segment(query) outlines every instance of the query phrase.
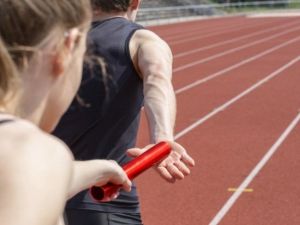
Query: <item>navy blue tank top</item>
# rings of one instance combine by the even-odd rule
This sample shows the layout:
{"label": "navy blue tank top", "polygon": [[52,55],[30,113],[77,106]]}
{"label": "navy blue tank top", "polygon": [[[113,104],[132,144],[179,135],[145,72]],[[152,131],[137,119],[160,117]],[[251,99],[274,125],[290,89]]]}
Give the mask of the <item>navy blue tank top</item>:
{"label": "navy blue tank top", "polygon": [[[130,56],[129,47],[129,41],[136,30],[144,28],[121,17],[117,17],[101,21],[93,22],[91,31],[89,32],[88,43],[88,49],[93,55],[104,57],[107,67],[107,75],[104,79],[100,66],[86,63],[84,67],[83,77],[80,89],[78,95],[83,102],[83,105],[76,97],[71,106],[64,116],[54,132],[55,135],[65,141],[72,151],[77,160],[102,159],[111,159],[115,160],[122,165],[130,160],[125,154],[127,149],[135,146],[141,108],[143,104],[143,83],[135,69]],[[98,204],[94,202],[86,191],[79,194],[69,201],[67,205],[68,208],[84,209],[95,210],[103,212],[130,212],[135,213],[139,212],[139,204],[135,186],[134,186],[131,193],[121,192],[119,198],[111,202]]]}

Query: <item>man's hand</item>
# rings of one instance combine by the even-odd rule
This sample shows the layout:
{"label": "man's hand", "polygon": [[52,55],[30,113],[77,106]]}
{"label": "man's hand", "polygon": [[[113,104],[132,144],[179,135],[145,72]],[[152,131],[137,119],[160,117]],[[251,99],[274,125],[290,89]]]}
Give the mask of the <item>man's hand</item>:
{"label": "man's hand", "polygon": [[[195,163],[193,159],[179,143],[173,142],[168,141],[172,148],[172,151],[168,157],[166,158],[161,162],[155,166],[155,168],[162,178],[166,180],[168,182],[173,183],[177,180],[182,180],[186,176],[190,174],[190,167],[194,167]],[[136,157],[140,155],[146,151],[154,145],[149,145],[142,149],[138,148],[134,148],[127,150],[127,154],[132,157]]]}

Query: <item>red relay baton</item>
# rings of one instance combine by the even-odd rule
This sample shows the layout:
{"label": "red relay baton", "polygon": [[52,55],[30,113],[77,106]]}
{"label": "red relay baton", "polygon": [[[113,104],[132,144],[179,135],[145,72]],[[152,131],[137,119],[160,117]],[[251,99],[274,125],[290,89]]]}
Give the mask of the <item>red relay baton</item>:
{"label": "red relay baton", "polygon": [[[126,173],[129,179],[132,180],[140,174],[154,165],[163,159],[170,154],[171,150],[171,146],[166,142],[160,142],[136,158],[126,164],[122,167],[123,169]],[[96,185],[90,188],[90,193],[93,199],[98,202],[104,202],[108,200],[111,195],[119,190],[121,186],[112,184],[107,184],[103,186],[97,186],[97,183]]]}

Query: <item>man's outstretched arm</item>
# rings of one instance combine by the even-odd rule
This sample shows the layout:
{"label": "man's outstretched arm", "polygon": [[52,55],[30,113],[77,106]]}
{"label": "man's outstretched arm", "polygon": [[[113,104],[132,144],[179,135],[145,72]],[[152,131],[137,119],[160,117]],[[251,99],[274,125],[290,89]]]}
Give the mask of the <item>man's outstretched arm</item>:
{"label": "man's outstretched arm", "polygon": [[[178,179],[182,179],[191,172],[189,168],[190,167],[194,166],[194,160],[189,156],[184,148],[174,141],[174,133],[173,135],[176,113],[176,99],[172,84],[172,67],[173,59],[171,51],[168,45],[153,32],[145,30],[141,30],[136,32],[131,42],[131,48],[133,55],[133,61],[135,62],[137,69],[141,75],[144,84],[145,110],[150,131],[150,136],[151,142],[155,144],[163,140],[168,141],[172,146],[173,150],[169,157],[168,157],[157,166],[157,170],[163,178],[170,182],[174,182]],[[128,152],[132,155],[138,155],[144,150],[133,149]]]}

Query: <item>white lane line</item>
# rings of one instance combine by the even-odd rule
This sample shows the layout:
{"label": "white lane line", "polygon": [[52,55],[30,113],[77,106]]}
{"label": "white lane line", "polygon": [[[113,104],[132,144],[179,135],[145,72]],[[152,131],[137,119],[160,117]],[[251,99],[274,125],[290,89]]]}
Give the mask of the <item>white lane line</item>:
{"label": "white lane line", "polygon": [[[194,41],[199,40],[204,38],[213,37],[213,36],[225,34],[230,32],[243,30],[248,29],[252,27],[257,27],[258,25],[256,22],[254,25],[252,24],[243,25],[239,26],[233,25],[231,29],[231,25],[228,29],[228,27],[226,27],[223,29],[219,29],[218,31],[209,33],[205,35],[191,37],[191,38],[182,39],[175,41],[168,41],[169,45],[175,45],[188,42],[190,41]],[[269,23],[268,21],[267,23]]]}
{"label": "white lane line", "polygon": [[180,53],[174,55],[174,58],[180,58],[191,54],[200,52],[206,50],[210,49],[224,45],[245,39],[263,34],[276,30],[282,28],[287,28],[291,26],[300,23],[296,21],[296,22],[289,23],[278,26],[273,27],[269,29],[264,29],[264,30],[248,34],[243,36],[239,36],[238,38],[235,38],[228,40],[220,42],[210,45],[203,47]]}
{"label": "white lane line", "polygon": [[256,89],[270,80],[299,61],[300,60],[300,56],[299,56],[289,62],[266,77],[253,85],[235,97],[228,101],[211,112],[205,116],[201,118],[196,122],[186,128],[180,132],[175,135],[175,140],[185,135],[190,132],[203,123],[228,107],[235,103],[239,100],[252,92]]}
{"label": "white lane line", "polygon": [[256,176],[262,169],[265,165],[279,148],[281,145],[296,126],[299,123],[300,119],[300,112],[284,132],[269,150],[251,172],[238,188],[237,190],[228,200],[217,214],[210,223],[209,225],[217,225],[221,221],[231,208],[240,196],[245,188],[247,188]]}
{"label": "white lane line", "polygon": [[[170,43],[177,41],[179,41],[190,38],[191,36],[195,37],[195,35],[197,35],[199,39],[200,38],[204,36],[200,36],[204,34],[207,35],[214,34],[215,32],[219,32],[227,29],[241,27],[245,27],[245,20],[247,23],[247,25],[252,25],[253,27],[253,21],[247,20],[248,19],[241,21],[233,25],[232,24],[218,25],[219,26],[210,25],[203,27],[198,27],[198,29],[193,29],[193,30],[182,33],[180,33],[176,35],[171,35],[163,38]],[[265,24],[269,24],[273,22],[268,21],[261,24],[256,24],[256,26],[260,26]],[[206,29],[209,28],[211,29]]]}
{"label": "white lane line", "polygon": [[205,83],[213,79],[223,75],[241,66],[256,60],[260,58],[277,50],[287,46],[300,40],[300,37],[297,37],[274,47],[244,60],[238,63],[224,69],[213,74],[209,75],[202,79],[197,80],[190,84],[176,90],[175,92],[177,95],[196,87],[197,86],[201,84]]}
{"label": "white lane line", "polygon": [[173,70],[173,73],[176,73],[181,71],[198,65],[216,59],[239,51],[250,47],[279,37],[295,31],[300,30],[300,27],[299,26],[284,31],[256,41],[245,44],[235,48],[230,49],[226,51],[216,54],[200,60],[194,61],[178,67]]}

